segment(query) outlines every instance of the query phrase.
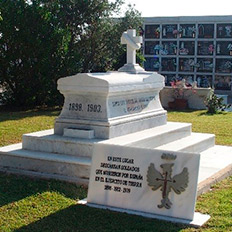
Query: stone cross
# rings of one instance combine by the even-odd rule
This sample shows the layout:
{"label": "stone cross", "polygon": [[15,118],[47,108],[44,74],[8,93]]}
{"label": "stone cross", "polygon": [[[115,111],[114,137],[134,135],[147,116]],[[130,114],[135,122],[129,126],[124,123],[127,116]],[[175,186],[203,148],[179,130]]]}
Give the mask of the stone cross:
{"label": "stone cross", "polygon": [[126,44],[127,46],[127,63],[117,71],[126,72],[130,72],[135,73],[144,72],[144,69],[137,64],[136,63],[136,50],[140,49],[142,41],[142,37],[140,36],[136,36],[136,30],[134,29],[128,29],[127,31],[122,34],[121,41],[122,44]]}
{"label": "stone cross", "polygon": [[127,64],[136,64],[136,50],[140,49],[142,41],[142,37],[140,36],[136,36],[136,30],[134,29],[128,29],[127,31],[122,34],[121,41],[122,44],[126,44],[127,46]]}

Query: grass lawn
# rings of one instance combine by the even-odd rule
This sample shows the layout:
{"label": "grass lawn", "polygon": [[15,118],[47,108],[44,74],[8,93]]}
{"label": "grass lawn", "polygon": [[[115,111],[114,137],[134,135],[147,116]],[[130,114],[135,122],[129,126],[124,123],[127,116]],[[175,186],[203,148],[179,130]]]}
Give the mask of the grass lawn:
{"label": "grass lawn", "polygon": [[51,109],[49,110],[39,110],[17,111],[13,112],[5,111],[0,111],[0,146],[4,146],[7,145],[21,142],[22,136],[22,135],[26,133],[49,129],[53,128],[54,126],[54,122],[55,118],[59,115],[60,111],[56,109]]}
{"label": "grass lawn", "polygon": [[[196,210],[205,213],[210,214],[211,218],[207,224],[200,229],[195,229],[178,224],[176,224],[124,214],[77,205],[76,201],[87,196],[87,190],[74,184],[66,183],[60,181],[31,179],[26,177],[12,175],[0,174],[0,231],[77,231],[89,232],[94,231],[107,231],[111,232],[115,231],[138,231],[171,232],[210,231],[214,232],[223,231],[227,232],[232,230],[232,177],[226,179],[213,187],[211,191],[198,197]],[[9,112],[3,111],[0,112],[0,146],[20,142],[22,134],[35,131],[52,128],[54,123],[54,119],[60,112],[55,109],[40,111]],[[192,112],[168,112],[168,121],[174,121],[189,122],[193,123],[193,131],[211,133],[215,133],[217,138],[216,140],[217,144],[232,145],[232,130],[230,130],[232,123],[232,113],[221,114],[210,116],[205,114],[205,111],[196,111]]]}
{"label": "grass lawn", "polygon": [[193,132],[210,133],[215,134],[216,136],[216,144],[224,145],[228,145],[232,146],[232,112],[223,112],[218,114],[212,115],[206,114],[206,111],[202,110],[200,111],[190,111],[182,112],[172,111],[168,113],[168,121],[183,122],[187,122],[192,123],[192,128]]}

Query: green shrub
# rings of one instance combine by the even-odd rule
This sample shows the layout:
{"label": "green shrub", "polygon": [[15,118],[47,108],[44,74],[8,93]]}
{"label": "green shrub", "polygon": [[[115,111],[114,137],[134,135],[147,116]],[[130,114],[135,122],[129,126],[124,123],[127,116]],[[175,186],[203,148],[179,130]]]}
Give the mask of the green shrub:
{"label": "green shrub", "polygon": [[223,102],[223,98],[221,98],[217,97],[214,93],[212,94],[207,98],[206,103],[207,109],[207,113],[212,114],[214,114],[220,111],[223,111],[231,106],[230,104],[224,104]]}

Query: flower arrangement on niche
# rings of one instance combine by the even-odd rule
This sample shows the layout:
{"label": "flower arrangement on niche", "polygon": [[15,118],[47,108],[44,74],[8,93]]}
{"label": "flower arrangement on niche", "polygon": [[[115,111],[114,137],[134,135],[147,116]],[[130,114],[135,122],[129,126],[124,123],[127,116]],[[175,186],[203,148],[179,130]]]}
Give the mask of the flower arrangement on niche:
{"label": "flower arrangement on niche", "polygon": [[185,79],[181,79],[183,80],[175,80],[171,82],[171,86],[174,90],[174,98],[179,99],[186,99],[188,96],[187,92],[189,92],[186,90],[192,90],[192,93],[196,93],[196,90],[194,90],[198,87],[197,86],[196,82],[191,83],[193,84],[188,83],[187,84]]}
{"label": "flower arrangement on niche", "polygon": [[[188,106],[188,98],[191,94],[195,94],[196,93],[197,83],[195,82],[191,83],[193,84],[188,83],[187,84],[185,79],[181,79],[183,80],[175,80],[171,82],[171,86],[173,89],[173,95],[174,101],[168,103],[170,109],[174,109],[181,110],[186,109]],[[188,91],[191,90],[193,91]]]}

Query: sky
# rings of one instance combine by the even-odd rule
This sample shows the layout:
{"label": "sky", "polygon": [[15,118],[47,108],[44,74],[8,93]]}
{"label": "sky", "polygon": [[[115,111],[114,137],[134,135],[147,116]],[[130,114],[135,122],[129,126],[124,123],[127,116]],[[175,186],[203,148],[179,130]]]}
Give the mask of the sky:
{"label": "sky", "polygon": [[217,15],[232,15],[232,0],[190,0],[192,1],[184,0],[124,0],[126,5],[131,4],[135,4],[135,8],[141,12],[143,17],[147,17],[168,16],[194,16]]}

